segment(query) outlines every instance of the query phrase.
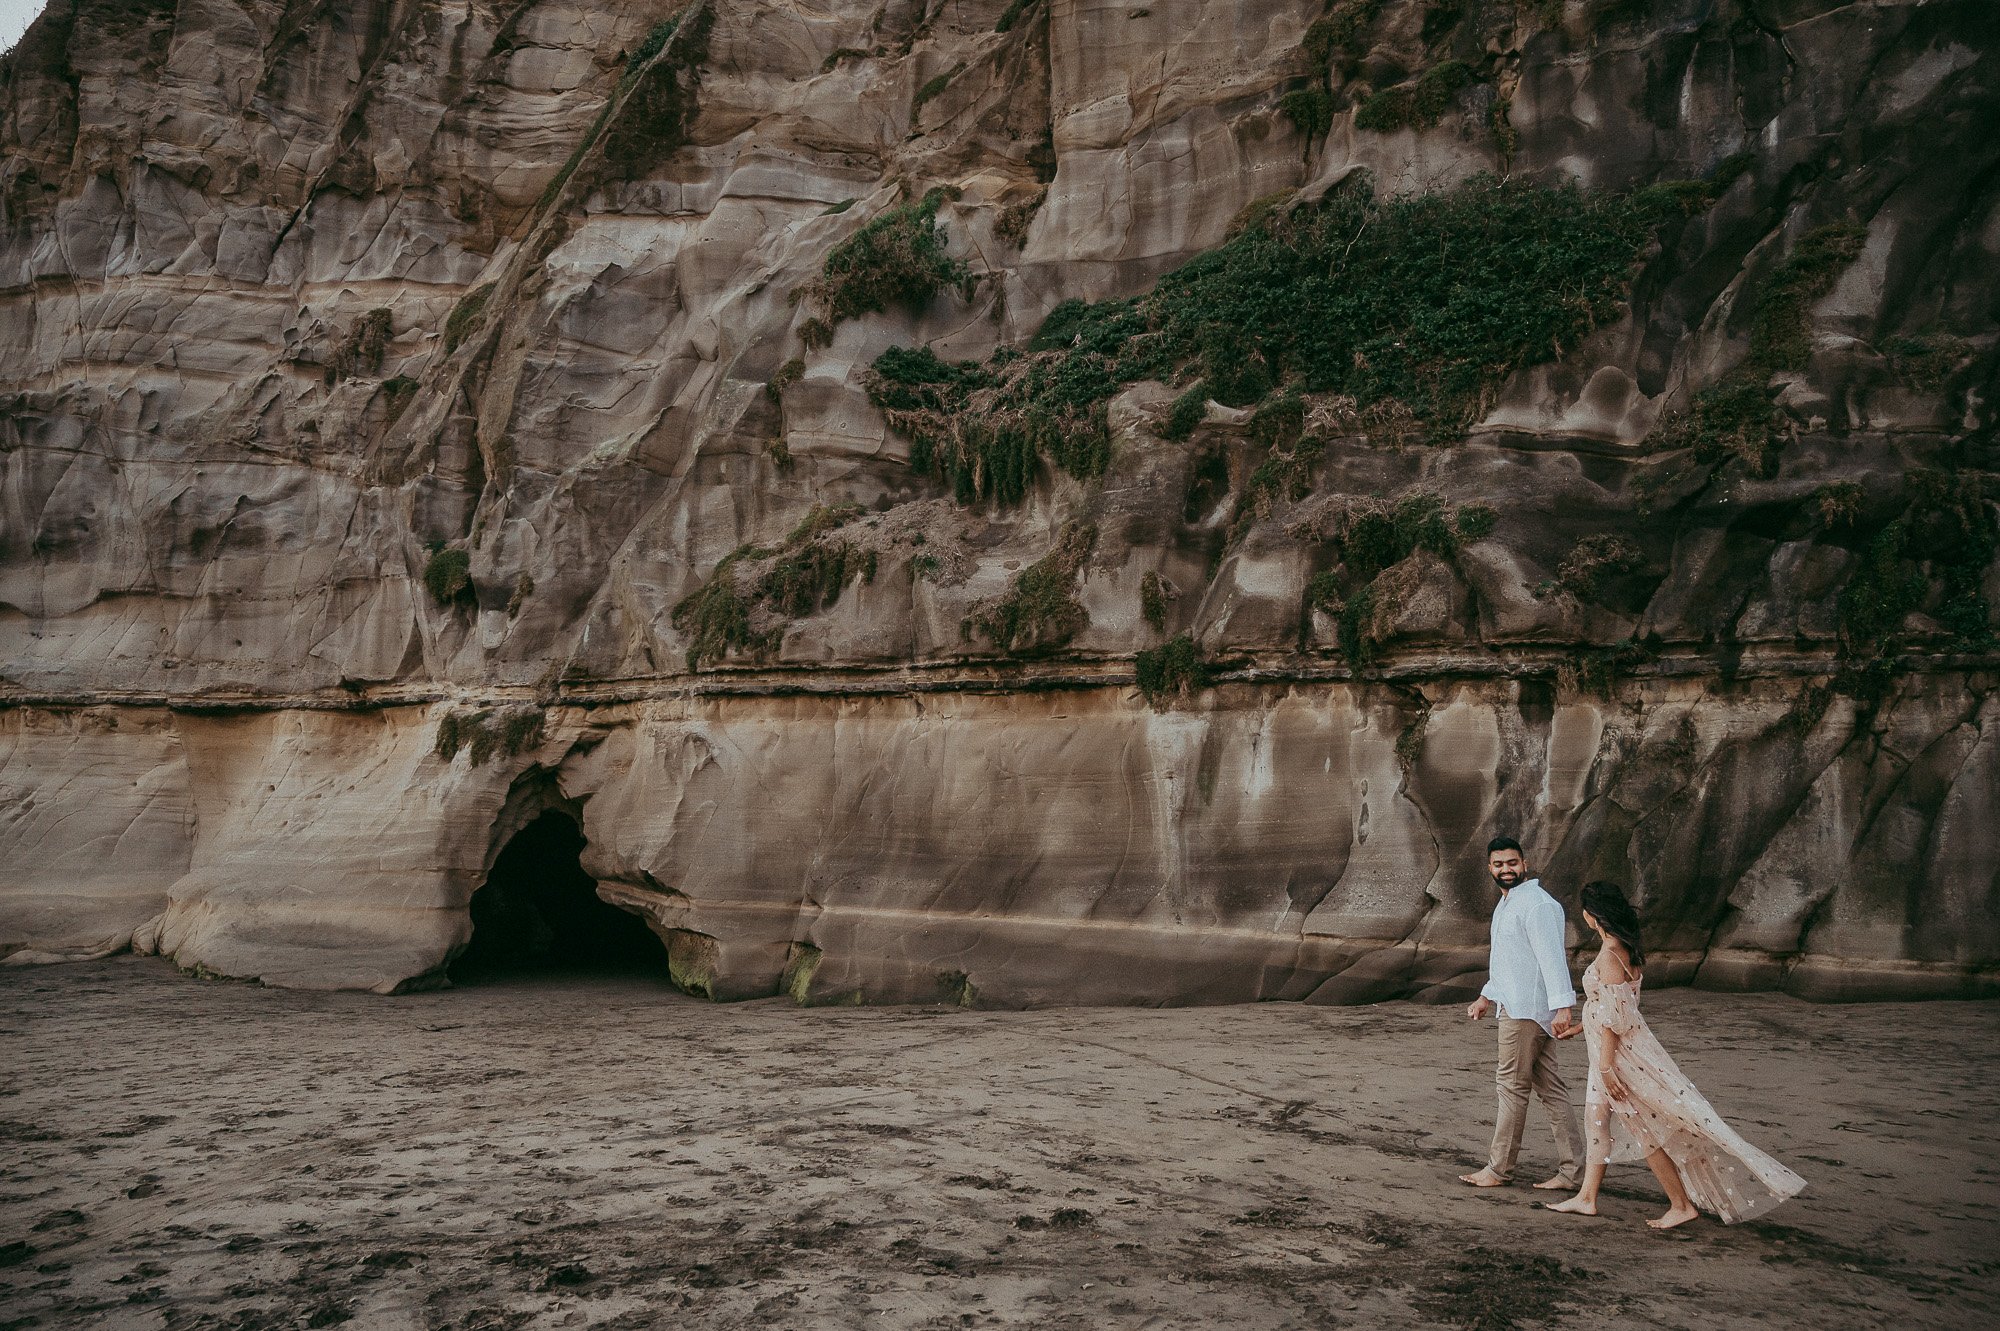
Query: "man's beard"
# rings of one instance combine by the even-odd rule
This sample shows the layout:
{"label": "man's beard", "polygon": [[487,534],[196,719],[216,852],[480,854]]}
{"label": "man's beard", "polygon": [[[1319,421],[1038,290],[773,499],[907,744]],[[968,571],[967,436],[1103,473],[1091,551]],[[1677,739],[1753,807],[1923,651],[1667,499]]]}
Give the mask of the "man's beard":
{"label": "man's beard", "polygon": [[1492,874],[1493,879],[1497,886],[1504,890],[1510,889],[1521,882],[1523,875],[1516,873],[1509,872],[1504,874]]}

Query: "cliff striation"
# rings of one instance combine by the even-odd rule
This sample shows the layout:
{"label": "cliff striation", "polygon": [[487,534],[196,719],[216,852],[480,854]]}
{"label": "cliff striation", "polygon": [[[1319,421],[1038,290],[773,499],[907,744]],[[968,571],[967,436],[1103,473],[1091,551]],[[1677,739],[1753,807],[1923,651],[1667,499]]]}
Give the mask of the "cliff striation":
{"label": "cliff striation", "polygon": [[0,946],[14,961],[153,949],[210,974],[386,991],[434,981],[471,936],[470,898],[511,836],[550,808],[576,816],[600,896],[648,920],[685,987],[717,997],[1042,1003],[1455,995],[1483,964],[1484,838],[1518,828],[1559,892],[1602,874],[1637,888],[1666,978],[1830,997],[1990,994],[2000,987],[2000,722],[1995,417],[2000,363],[2000,12],[1984,0],[1852,4],[1821,0],[887,0],[613,0],[56,0],[0,71]]}

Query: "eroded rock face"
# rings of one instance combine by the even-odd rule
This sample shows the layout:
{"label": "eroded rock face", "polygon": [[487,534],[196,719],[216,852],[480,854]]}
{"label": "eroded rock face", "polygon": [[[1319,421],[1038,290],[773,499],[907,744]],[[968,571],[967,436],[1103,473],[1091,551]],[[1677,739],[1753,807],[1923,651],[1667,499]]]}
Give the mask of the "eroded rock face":
{"label": "eroded rock face", "polygon": [[[554,802],[583,808],[590,872],[667,939],[684,983],[719,996],[1142,1002],[1454,992],[1480,963],[1484,837],[1525,828],[1559,891],[1599,873],[1639,889],[1667,975],[1825,995],[1986,992],[1996,965],[1992,666],[1994,405],[2000,23],[1990,5],[1766,3],[1433,7],[1390,0],[1329,50],[1317,0],[830,5],[97,3],[54,6],[0,69],[0,863],[0,948],[20,960],[144,946],[226,975],[386,990],[435,976],[468,936],[467,900],[509,834]],[[1131,383],[1107,405],[1108,463],[1085,479],[1044,464],[1020,503],[958,504],[868,398],[870,362],[897,345],[974,358],[1026,343],[1059,301],[1132,297],[1263,214],[1372,182],[1378,196],[1438,190],[1491,171],[1612,191],[1699,179],[1703,197],[1654,227],[1616,317],[1491,383],[1470,426],[1441,437],[1315,400],[1313,452],[1276,486],[1253,413],[1213,403],[1185,441],[1162,437],[1183,383]],[[820,330],[813,284],[842,240],[932,186],[945,245],[977,281]],[[752,600],[744,632],[704,658],[690,596],[840,546],[833,584]],[[1449,548],[1403,548],[1367,581],[1341,539],[1357,511],[1419,497],[1462,519]],[[1066,550],[1072,612],[1010,640],[990,626],[1024,573]],[[1132,689],[1135,656],[1185,633],[1218,683],[1152,702]],[[1768,454],[1693,439],[1744,382],[1771,407]],[[542,718],[490,753],[439,756],[439,724],[481,712]],[[1380,100],[1460,68],[1431,122]],[[1784,365],[1765,353],[1782,291],[1805,291]],[[1853,240],[1815,286],[1797,262],[1832,225]]]}

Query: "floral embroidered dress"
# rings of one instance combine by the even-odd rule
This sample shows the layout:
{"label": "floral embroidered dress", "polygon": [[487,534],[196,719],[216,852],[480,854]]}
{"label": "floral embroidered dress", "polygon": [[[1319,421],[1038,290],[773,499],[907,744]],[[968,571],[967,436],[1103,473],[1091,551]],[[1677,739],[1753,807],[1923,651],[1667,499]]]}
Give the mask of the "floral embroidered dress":
{"label": "floral embroidered dress", "polygon": [[[1675,1164],[1695,1206],[1731,1223],[1757,1215],[1803,1190],[1807,1181],[1748,1142],[1726,1124],[1667,1054],[1639,1012],[1640,979],[1617,984],[1600,979],[1595,963],[1585,971],[1582,1020],[1592,1059],[1586,1094],[1590,1158],[1615,1163],[1642,1162],[1652,1151],[1663,1149]],[[1602,1035],[1607,1029],[1619,1038],[1614,1064],[1630,1098],[1615,1101],[1605,1090],[1598,1058]]]}

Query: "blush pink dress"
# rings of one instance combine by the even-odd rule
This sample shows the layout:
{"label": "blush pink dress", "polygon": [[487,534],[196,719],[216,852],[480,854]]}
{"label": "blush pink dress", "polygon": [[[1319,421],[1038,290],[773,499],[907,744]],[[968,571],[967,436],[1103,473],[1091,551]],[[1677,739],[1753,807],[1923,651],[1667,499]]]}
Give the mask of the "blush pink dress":
{"label": "blush pink dress", "polygon": [[[1639,1012],[1640,979],[1615,984],[1600,979],[1595,963],[1585,971],[1582,1020],[1592,1060],[1586,1094],[1590,1158],[1611,1163],[1641,1162],[1655,1150],[1664,1150],[1676,1166],[1694,1206],[1731,1223],[1756,1216],[1804,1189],[1806,1181],[1730,1128],[1667,1054]],[[1606,1093],[1598,1060],[1602,1030],[1614,1032],[1620,1041],[1613,1062],[1630,1098],[1616,1101]]]}

